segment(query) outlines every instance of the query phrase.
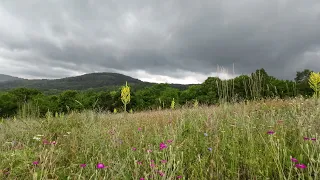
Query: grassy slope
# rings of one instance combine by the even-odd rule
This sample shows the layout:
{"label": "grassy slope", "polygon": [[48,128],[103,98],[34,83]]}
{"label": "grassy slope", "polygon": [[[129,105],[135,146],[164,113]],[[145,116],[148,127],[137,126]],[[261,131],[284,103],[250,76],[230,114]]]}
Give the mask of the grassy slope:
{"label": "grassy slope", "polygon": [[[0,170],[10,170],[9,179],[30,179],[34,176],[43,179],[54,178],[69,179],[138,179],[153,176],[153,179],[176,179],[178,175],[185,179],[296,179],[300,177],[304,179],[319,179],[320,151],[320,141],[305,141],[303,137],[319,138],[320,124],[319,118],[320,114],[319,105],[315,105],[312,100],[293,99],[285,101],[279,100],[269,100],[265,102],[251,102],[247,104],[226,105],[219,107],[201,107],[197,109],[166,110],[160,111],[110,115],[102,113],[94,113],[89,111],[82,113],[75,113],[57,118],[38,119],[30,118],[13,121],[8,121],[0,125]],[[49,141],[56,141],[57,145],[43,145],[41,141],[37,141],[32,138],[38,134],[42,134]],[[307,165],[307,169],[296,169],[290,159],[291,156],[297,158],[299,162]],[[103,162],[109,168],[101,169],[96,169],[96,163]],[[169,147],[160,150],[158,145],[164,141]],[[276,131],[272,136],[266,133],[270,130]],[[32,161],[40,160],[38,165],[33,165]],[[85,168],[79,168],[82,163],[88,164]],[[161,163],[160,160],[167,160],[167,163]],[[174,140],[167,144],[166,140]],[[14,145],[7,142],[15,141]],[[149,164],[155,164],[154,169]],[[5,175],[1,172],[0,177]],[[142,128],[141,132],[137,128]],[[137,148],[134,152],[133,148]]]}

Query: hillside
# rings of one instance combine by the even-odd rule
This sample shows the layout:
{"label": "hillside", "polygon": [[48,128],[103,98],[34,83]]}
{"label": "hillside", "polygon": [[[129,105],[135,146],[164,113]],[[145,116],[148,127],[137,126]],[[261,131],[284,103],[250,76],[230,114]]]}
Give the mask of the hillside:
{"label": "hillside", "polygon": [[[63,78],[61,79],[55,79],[51,80],[47,79],[35,80],[31,80],[21,79],[13,81],[8,81],[0,82],[0,90],[7,90],[15,88],[23,87],[30,88],[35,88],[44,91],[57,91],[70,90],[68,89],[75,90],[89,90],[87,89],[99,90],[114,89],[118,87],[123,85],[126,81],[134,88],[141,88],[155,84],[155,83],[144,82],[140,80],[122,74],[105,72],[103,73],[92,73],[79,76]],[[189,85],[171,84],[169,86],[181,89],[186,89]]]}
{"label": "hillside", "polygon": [[19,80],[23,80],[20,78],[11,76],[2,74],[0,74],[0,83],[3,82],[12,81]]}

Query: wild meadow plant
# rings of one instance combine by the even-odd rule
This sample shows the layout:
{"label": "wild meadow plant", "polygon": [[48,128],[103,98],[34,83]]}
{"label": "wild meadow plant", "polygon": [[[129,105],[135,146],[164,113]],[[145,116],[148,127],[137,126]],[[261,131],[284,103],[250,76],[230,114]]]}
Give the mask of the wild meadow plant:
{"label": "wild meadow plant", "polygon": [[[220,102],[220,106],[208,106],[200,105],[196,108],[176,108],[145,112],[137,112],[132,114],[85,111],[81,113],[75,112],[53,116],[49,115],[44,118],[39,118],[30,113],[20,116],[14,120],[4,120],[0,125],[0,179],[133,179],[138,180],[161,179],[281,179],[320,179],[320,145],[319,141],[320,121],[320,106],[314,104],[311,99],[293,98],[288,100],[274,99],[269,99],[235,103]],[[232,99],[230,90],[220,89],[222,100]],[[257,91],[251,94],[259,95],[259,82],[255,82]],[[228,83],[218,87],[230,86]]]}

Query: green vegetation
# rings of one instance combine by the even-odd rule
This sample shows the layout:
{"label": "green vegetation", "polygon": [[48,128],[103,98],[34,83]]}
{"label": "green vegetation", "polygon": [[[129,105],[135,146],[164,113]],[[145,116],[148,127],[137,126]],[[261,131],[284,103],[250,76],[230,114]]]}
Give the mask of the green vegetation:
{"label": "green vegetation", "polygon": [[[137,179],[141,180],[152,179],[307,179],[319,179],[320,167],[319,120],[320,112],[319,99],[305,99],[312,96],[317,91],[312,88],[306,94],[298,88],[307,89],[304,85],[312,85],[316,84],[313,76],[307,75],[295,82],[278,80],[268,75],[262,68],[249,76],[241,76],[231,80],[222,80],[210,76],[203,84],[191,86],[187,89],[182,91],[171,87],[167,84],[159,84],[130,92],[128,89],[121,92],[121,86],[117,91],[101,92],[68,90],[56,95],[44,95],[40,90],[21,88],[0,93],[0,105],[3,118],[0,121],[0,179]],[[133,109],[132,113],[121,113],[122,103],[126,105],[125,109]],[[128,92],[130,93],[130,104],[128,100]],[[152,111],[147,111],[149,107]]]}

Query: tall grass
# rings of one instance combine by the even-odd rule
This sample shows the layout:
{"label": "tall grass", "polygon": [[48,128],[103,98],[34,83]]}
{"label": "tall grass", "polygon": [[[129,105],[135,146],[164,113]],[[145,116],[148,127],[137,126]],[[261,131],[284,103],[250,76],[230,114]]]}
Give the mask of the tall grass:
{"label": "tall grass", "polygon": [[[296,98],[286,100],[276,99],[259,100],[230,104],[230,99],[235,98],[234,91],[226,81],[217,84],[219,90],[220,106],[205,106],[201,105],[197,108],[188,108],[184,107],[171,110],[163,110],[116,114],[90,111],[79,112],[71,112],[67,115],[48,113],[45,118],[40,118],[25,106],[17,118],[1,121],[0,128],[0,178],[7,179],[117,179],[191,179],[199,180],[212,179],[319,179],[320,151],[319,137],[320,127],[320,106],[308,99]],[[248,91],[250,95],[258,98],[261,91],[261,79],[253,77],[248,86]],[[290,158],[296,158],[300,164],[307,165],[305,169],[297,168]],[[99,163],[103,163],[106,167],[102,169],[95,167]],[[268,131],[275,132],[268,135]],[[307,140],[303,138],[316,138]],[[86,163],[85,167],[79,166]]]}

